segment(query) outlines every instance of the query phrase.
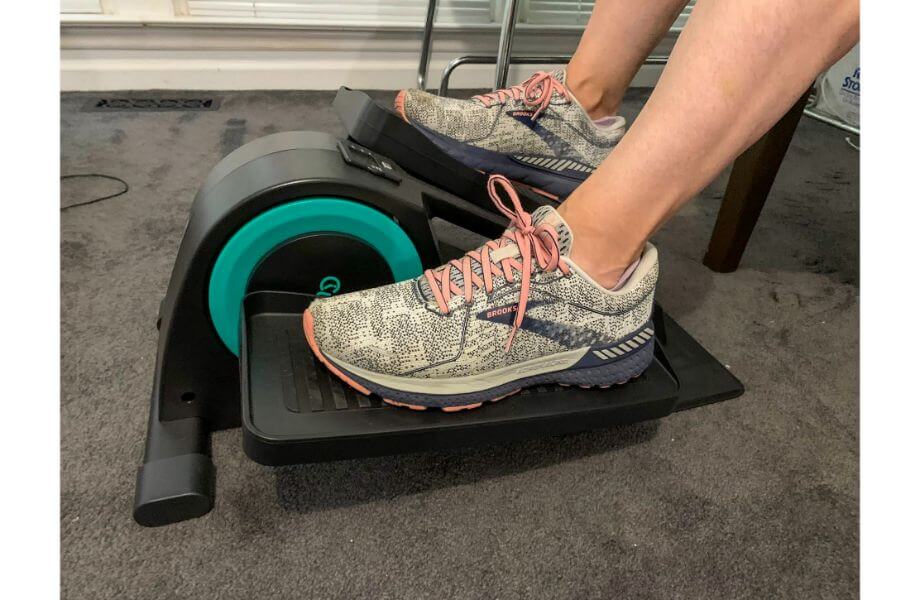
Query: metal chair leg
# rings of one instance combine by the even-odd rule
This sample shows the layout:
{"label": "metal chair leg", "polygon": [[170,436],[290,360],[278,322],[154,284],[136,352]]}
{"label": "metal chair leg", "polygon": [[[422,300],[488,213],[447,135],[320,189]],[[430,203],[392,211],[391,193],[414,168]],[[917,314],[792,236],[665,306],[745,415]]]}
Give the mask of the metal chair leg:
{"label": "metal chair leg", "polygon": [[510,56],[512,43],[517,16],[518,0],[506,0],[506,4],[504,16],[499,43],[499,47],[496,68],[495,89],[500,89],[506,87],[510,61]]}
{"label": "metal chair leg", "polygon": [[426,89],[426,84],[427,76],[430,60],[434,21],[437,4],[437,0],[429,0],[422,42],[419,67],[417,77],[417,87],[422,90]]}
{"label": "metal chair leg", "polygon": [[[449,89],[450,79],[455,69],[462,65],[475,64],[497,64],[497,57],[493,55],[469,55],[456,57],[449,62],[442,72],[438,95],[445,96]],[[509,64],[559,65],[566,65],[571,59],[571,55],[561,55],[557,56],[518,56],[509,58]],[[643,65],[666,65],[669,56],[661,55],[648,56]]]}

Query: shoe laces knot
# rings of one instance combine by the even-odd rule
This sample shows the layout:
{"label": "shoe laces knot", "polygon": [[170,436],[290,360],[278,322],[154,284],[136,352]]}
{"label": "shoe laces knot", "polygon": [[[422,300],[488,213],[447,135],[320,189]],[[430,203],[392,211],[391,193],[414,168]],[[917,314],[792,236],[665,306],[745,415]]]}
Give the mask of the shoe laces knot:
{"label": "shoe laces knot", "polygon": [[[490,197],[500,212],[509,218],[510,224],[499,240],[489,241],[481,247],[436,269],[426,270],[424,274],[440,311],[444,314],[451,312],[448,305],[453,296],[463,296],[467,304],[472,303],[473,289],[484,288],[488,294],[493,290],[495,277],[504,277],[508,283],[514,282],[515,272],[521,272],[521,283],[515,317],[510,334],[505,346],[505,353],[509,351],[526,313],[533,267],[546,273],[558,270],[567,275],[571,271],[565,262],[561,261],[557,231],[551,224],[544,222],[534,226],[531,214],[524,211],[517,193],[508,179],[500,175],[491,175],[488,181],[488,190]],[[498,192],[499,187],[511,201],[511,208],[503,202]],[[452,276],[454,269],[461,274],[461,286],[454,282]],[[473,269],[473,260],[483,268],[481,278]],[[516,246],[517,252],[501,250],[512,245]],[[502,251],[498,257],[493,258],[492,253]]]}
{"label": "shoe laces knot", "polygon": [[478,101],[488,108],[497,103],[503,103],[511,99],[522,100],[525,106],[535,109],[530,118],[534,121],[544,112],[551,102],[555,92],[562,95],[567,101],[571,99],[566,87],[549,72],[537,72],[520,85],[514,85],[508,88],[499,89],[486,94],[474,96],[473,99]]}

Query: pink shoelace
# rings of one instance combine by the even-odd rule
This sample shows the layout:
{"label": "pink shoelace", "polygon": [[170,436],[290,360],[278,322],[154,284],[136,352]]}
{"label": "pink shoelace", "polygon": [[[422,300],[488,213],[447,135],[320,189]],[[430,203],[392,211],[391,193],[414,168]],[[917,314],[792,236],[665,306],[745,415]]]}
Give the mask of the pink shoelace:
{"label": "pink shoelace", "polygon": [[[490,241],[478,249],[468,252],[463,258],[453,260],[439,268],[426,270],[424,274],[440,311],[444,314],[450,313],[448,305],[452,297],[462,295],[468,304],[472,302],[473,290],[484,288],[488,294],[492,292],[494,277],[503,276],[507,282],[514,282],[514,271],[522,272],[521,287],[513,326],[505,347],[505,352],[509,351],[516,334],[524,319],[530,291],[530,282],[534,259],[540,271],[551,272],[557,269],[568,276],[570,270],[567,264],[560,260],[558,234],[553,226],[544,222],[534,226],[532,222],[532,216],[523,209],[519,197],[508,179],[500,175],[490,175],[488,182],[488,192],[499,211],[510,219],[510,227],[499,239]],[[491,253],[512,244],[517,245],[519,257],[500,258],[497,263],[492,259]],[[452,269],[458,270],[462,277],[462,287],[451,281]],[[508,208],[497,193],[500,186],[511,201],[512,207]],[[482,278],[472,270],[474,260],[482,266]]]}
{"label": "pink shoelace", "polygon": [[569,93],[565,86],[553,77],[552,73],[546,72],[537,72],[520,85],[514,85],[508,88],[500,89],[486,94],[474,96],[473,99],[479,101],[487,108],[496,103],[502,103],[510,99],[522,99],[525,105],[531,108],[537,107],[530,119],[536,120],[549,105],[555,92],[562,94],[566,99],[570,99]]}

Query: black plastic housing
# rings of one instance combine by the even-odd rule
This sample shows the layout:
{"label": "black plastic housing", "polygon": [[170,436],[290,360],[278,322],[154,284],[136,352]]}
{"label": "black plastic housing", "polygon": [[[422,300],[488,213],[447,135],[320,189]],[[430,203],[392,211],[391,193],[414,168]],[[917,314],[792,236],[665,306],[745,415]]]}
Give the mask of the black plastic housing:
{"label": "black plastic housing", "polygon": [[[425,268],[433,267],[465,250],[462,243],[450,245],[433,233],[438,218],[486,238],[498,237],[506,224],[479,195],[469,192],[485,176],[454,163],[430,143],[419,146],[412,127],[359,92],[343,90],[335,104],[353,139],[364,141],[375,154],[319,132],[287,132],[260,138],[234,151],[215,166],[197,193],[156,323],[159,336],[144,461],[137,474],[134,517],[140,525],[158,526],[204,515],[213,507],[215,471],[210,454],[210,431],[241,425],[241,406],[245,451],[260,463],[281,464],[383,454],[564,432],[663,416],[673,411],[741,395],[743,386],[663,312],[658,312],[656,363],[640,380],[611,395],[551,388],[531,392],[478,411],[449,415],[421,415],[380,405],[379,399],[349,396],[306,356],[298,316],[326,269],[311,269],[337,251],[347,257],[361,286],[385,283],[389,275],[381,274],[379,257],[366,248],[325,235],[304,235],[281,245],[262,261],[252,278],[241,315],[242,349],[241,360],[224,346],[211,322],[207,298],[211,271],[226,242],[244,225],[267,210],[290,201],[330,196],[353,200],[390,215],[409,236]],[[303,398],[320,398],[323,410],[303,410]],[[282,378],[291,389],[280,389],[277,374],[286,368],[294,375]],[[424,181],[406,171],[427,172]],[[315,386],[298,395],[296,386]]]}
{"label": "black plastic housing", "polygon": [[[206,481],[214,478],[207,441],[208,432],[240,425],[240,379],[238,358],[222,344],[210,319],[207,297],[211,270],[226,241],[243,225],[266,210],[294,200],[320,196],[335,196],[366,204],[392,216],[412,240],[425,268],[440,265],[442,258],[430,226],[436,216],[487,237],[498,236],[505,223],[494,214],[414,178],[396,167],[401,180],[396,182],[345,162],[337,139],[320,132],[288,132],[271,135],[246,144],[223,159],[208,176],[195,199],[165,297],[156,322],[160,331],[144,462],[138,474],[135,517],[142,525],[162,524],[205,514],[213,503],[211,487],[180,472],[181,456],[196,455],[196,469]],[[322,255],[313,260],[289,265],[293,277],[305,278],[307,264],[322,264]],[[316,284],[305,282],[303,291],[316,291]],[[357,261],[353,269],[367,268],[365,261]]]}
{"label": "black plastic housing", "polygon": [[638,378],[625,385],[604,390],[535,386],[494,404],[457,414],[433,410],[417,412],[391,407],[375,396],[362,396],[327,371],[314,357],[303,335],[302,314],[312,299],[312,295],[261,291],[246,296],[243,335],[244,352],[241,357],[243,438],[245,451],[253,460],[269,466],[430,450],[576,432],[663,417],[672,412],[733,397],[744,390],[738,380],[659,308],[655,308],[656,349],[654,363]]}

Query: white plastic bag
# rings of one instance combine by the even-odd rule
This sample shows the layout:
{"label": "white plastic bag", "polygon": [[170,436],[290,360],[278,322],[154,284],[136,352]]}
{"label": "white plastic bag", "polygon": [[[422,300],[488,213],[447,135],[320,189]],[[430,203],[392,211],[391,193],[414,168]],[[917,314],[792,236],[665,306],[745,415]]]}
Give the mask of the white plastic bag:
{"label": "white plastic bag", "polygon": [[850,52],[818,78],[815,110],[826,115],[836,118],[854,127],[859,128],[860,81],[859,52],[858,43]]}

